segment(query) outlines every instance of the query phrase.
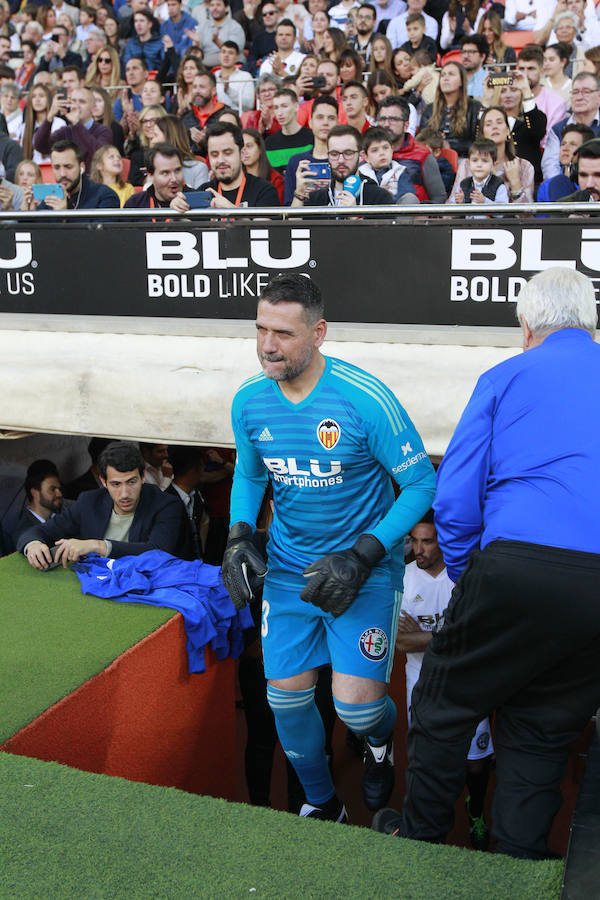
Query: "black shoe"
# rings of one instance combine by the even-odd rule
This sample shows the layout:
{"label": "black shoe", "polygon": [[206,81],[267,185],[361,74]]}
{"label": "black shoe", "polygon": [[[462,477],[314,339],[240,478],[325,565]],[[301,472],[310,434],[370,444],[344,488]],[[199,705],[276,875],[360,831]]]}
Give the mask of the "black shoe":
{"label": "black shoe", "polygon": [[402,814],[398,811],[391,808],[385,808],[378,811],[374,817],[371,825],[371,829],[378,832],[402,837]]}
{"label": "black shoe", "polygon": [[309,818],[337,822],[335,823],[347,824],[348,818],[346,808],[335,794],[330,800],[318,807],[312,805],[308,803],[304,803],[300,810],[299,816]]}
{"label": "black shoe", "polygon": [[393,758],[393,739],[391,736],[385,745],[379,747],[371,745],[368,740],[365,741],[363,787],[363,793],[364,801],[368,809],[375,811],[383,808],[389,800],[393,790],[395,781]]}
{"label": "black shoe", "polygon": [[467,797],[465,803],[466,810],[469,821],[470,842],[472,847],[477,850],[484,851],[488,850],[490,841],[489,831],[483,815],[476,817],[472,816],[470,809],[470,797]]}

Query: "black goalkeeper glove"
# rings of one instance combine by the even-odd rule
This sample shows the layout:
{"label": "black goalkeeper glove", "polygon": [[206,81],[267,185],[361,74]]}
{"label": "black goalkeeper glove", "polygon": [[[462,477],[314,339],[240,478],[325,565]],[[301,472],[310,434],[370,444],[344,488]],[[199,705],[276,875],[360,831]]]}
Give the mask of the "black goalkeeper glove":
{"label": "black goalkeeper glove", "polygon": [[237,522],[230,529],[222,564],[222,576],[224,584],[236,609],[241,610],[252,598],[256,589],[268,571],[265,560],[252,541],[253,529],[246,522]]}
{"label": "black goalkeeper glove", "polygon": [[386,552],[379,540],[370,534],[362,534],[352,548],[325,556],[315,561],[303,571],[303,575],[310,579],[300,594],[302,600],[312,603],[335,617],[339,617],[350,607],[370,573],[373,566],[385,556]]}

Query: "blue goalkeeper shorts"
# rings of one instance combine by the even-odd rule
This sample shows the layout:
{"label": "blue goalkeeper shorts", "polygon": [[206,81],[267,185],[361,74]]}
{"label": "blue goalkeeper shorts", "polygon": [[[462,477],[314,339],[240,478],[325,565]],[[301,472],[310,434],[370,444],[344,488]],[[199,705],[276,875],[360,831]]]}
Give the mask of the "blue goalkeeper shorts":
{"label": "blue goalkeeper shorts", "polygon": [[277,680],[291,677],[325,664],[331,664],[334,671],[389,683],[392,669],[398,620],[403,592],[394,589],[389,583],[367,581],[348,610],[337,618],[315,606],[300,599],[300,592],[306,584],[306,578],[287,575],[285,582],[267,577],[263,594],[261,628],[265,674],[268,680]]}

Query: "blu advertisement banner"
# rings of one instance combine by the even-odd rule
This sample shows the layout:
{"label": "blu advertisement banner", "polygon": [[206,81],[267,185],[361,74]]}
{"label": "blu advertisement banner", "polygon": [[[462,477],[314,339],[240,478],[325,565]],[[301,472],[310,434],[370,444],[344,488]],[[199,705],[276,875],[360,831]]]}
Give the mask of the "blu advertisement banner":
{"label": "blu advertisement banner", "polygon": [[98,316],[253,319],[259,293],[271,277],[282,272],[298,272],[312,277],[324,292],[328,321],[427,325],[516,326],[515,303],[521,288],[534,273],[552,266],[565,266],[583,271],[600,291],[600,229],[580,219],[510,223],[499,220],[453,224],[446,220],[397,224],[381,222],[273,222],[133,224],[128,223],[40,225],[5,227],[0,233],[0,312]]}

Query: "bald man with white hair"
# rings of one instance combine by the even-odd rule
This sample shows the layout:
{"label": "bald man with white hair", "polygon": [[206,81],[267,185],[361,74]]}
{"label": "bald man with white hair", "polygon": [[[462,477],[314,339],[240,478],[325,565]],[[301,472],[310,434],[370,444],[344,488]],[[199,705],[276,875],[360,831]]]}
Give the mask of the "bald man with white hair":
{"label": "bald man with white hair", "polygon": [[525,351],[481,375],[439,467],[434,512],[439,544],[450,577],[456,584],[449,605],[425,653],[421,674],[412,696],[412,726],[408,736],[407,792],[402,813],[383,809],[374,818],[374,829],[418,840],[442,843],[452,826],[454,805],[464,785],[466,755],[478,721],[496,711],[497,784],[492,816],[498,852],[529,859],[551,858],[546,839],[561,802],[560,783],[565,771],[568,745],[579,735],[600,703],[600,600],[600,418],[598,414],[600,348],[594,339],[597,320],[595,291],[590,280],[572,269],[555,267],[537,274],[522,290],[516,305]]}

